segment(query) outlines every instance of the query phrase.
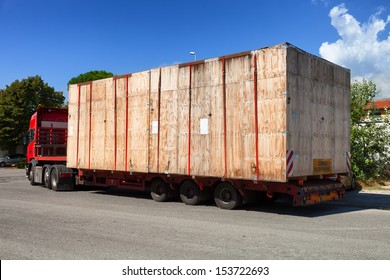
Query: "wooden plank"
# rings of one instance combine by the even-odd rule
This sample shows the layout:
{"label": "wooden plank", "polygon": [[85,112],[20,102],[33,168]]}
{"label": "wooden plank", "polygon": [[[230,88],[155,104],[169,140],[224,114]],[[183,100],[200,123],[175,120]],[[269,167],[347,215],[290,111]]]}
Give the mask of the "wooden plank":
{"label": "wooden plank", "polygon": [[160,101],[159,97],[161,93],[160,90],[160,69],[153,69],[150,73],[150,91],[149,95],[150,113],[149,119],[150,119],[149,129],[150,133],[149,142],[149,172],[159,172],[159,149],[160,125]]}
{"label": "wooden plank", "polygon": [[227,142],[228,152],[227,156],[228,168],[228,172],[227,177],[253,179],[256,172],[252,167],[256,162],[255,144],[254,93],[253,66],[253,57],[250,53],[244,56],[236,57],[226,60],[226,77],[227,99]]}
{"label": "wooden plank", "polygon": [[188,174],[188,167],[189,151],[188,147],[189,133],[189,119],[190,115],[189,109],[190,105],[190,84],[191,66],[187,65],[179,68],[178,73],[178,96],[177,117],[178,115],[177,124],[178,129],[177,142],[177,149],[178,147],[177,156],[177,174]]}
{"label": "wooden plank", "polygon": [[278,46],[268,48],[260,49],[256,51],[257,55],[258,65],[257,64],[258,72],[258,79],[265,79],[275,77],[286,76],[286,49],[287,49],[285,45],[280,45]]}
{"label": "wooden plank", "polygon": [[128,170],[134,172],[148,172],[149,152],[149,113],[150,71],[143,71],[145,72],[134,73],[129,77],[128,102],[128,153],[127,157],[128,161]]}
{"label": "wooden plank", "polygon": [[286,133],[287,129],[286,112],[287,109],[286,104],[287,100],[286,93],[287,88],[286,73],[286,48],[282,46],[274,48],[259,50],[259,54],[257,63],[258,68],[262,69],[258,78],[258,125],[259,153],[258,157],[259,167],[259,180],[268,180],[285,182],[286,178],[286,154],[287,146]]}
{"label": "wooden plank", "polygon": [[[201,78],[196,80],[200,88],[200,93],[205,95],[204,100],[206,104],[205,108],[199,112],[199,126],[196,127],[200,138],[205,138],[206,149],[207,153],[202,160],[209,162],[208,170],[204,173],[208,176],[212,176],[221,177],[221,178],[225,176],[225,149],[224,138],[225,133],[224,129],[223,88],[222,82],[223,78],[222,73],[222,64],[221,60],[216,59],[206,60],[204,67],[205,75],[204,79],[205,83],[201,83]],[[228,164],[229,159],[226,159]],[[202,95],[198,97],[201,99]]]}
{"label": "wooden plank", "polygon": [[96,81],[92,83],[92,103],[91,110],[92,108],[91,120],[91,143],[89,161],[89,166],[91,169],[104,170],[114,170],[114,108],[113,83],[112,78],[109,79]]}
{"label": "wooden plank", "polygon": [[116,142],[117,140],[116,151],[117,155],[116,160],[116,170],[125,171],[126,159],[126,113],[127,115],[126,108],[126,76],[120,78],[116,78],[116,87],[117,103],[116,107],[117,111],[116,116],[117,114],[117,119]]}
{"label": "wooden plank", "polygon": [[77,143],[78,121],[78,93],[79,89],[78,85],[69,85],[68,104],[68,129],[67,152],[67,166],[71,168],[73,167],[77,167]]}
{"label": "wooden plank", "polygon": [[179,66],[173,66],[171,67],[167,67],[161,68],[161,78],[160,111],[160,141],[159,150],[160,148],[159,157],[159,172],[169,174],[178,172],[177,160],[178,152],[177,142],[178,128],[178,120],[177,116],[178,112],[177,108],[178,104],[177,82]]}
{"label": "wooden plank", "polygon": [[89,144],[89,114],[90,86],[91,85],[87,84],[80,87],[80,107],[79,130],[79,151],[78,156],[79,156],[78,160],[79,164],[78,163],[79,168],[88,168]]}
{"label": "wooden plank", "polygon": [[[200,176],[208,176],[211,172],[211,162],[214,161],[222,162],[221,157],[224,156],[220,152],[217,159],[211,159],[210,154],[211,150],[210,135],[211,132],[209,127],[205,133],[200,132],[201,119],[209,121],[209,115],[213,116],[215,113],[212,109],[213,95],[209,90],[213,90],[216,88],[210,86],[214,77],[207,72],[210,62],[193,66],[192,90],[191,113],[191,172]],[[221,131],[217,134],[222,135]],[[222,146],[220,148],[222,151]]]}

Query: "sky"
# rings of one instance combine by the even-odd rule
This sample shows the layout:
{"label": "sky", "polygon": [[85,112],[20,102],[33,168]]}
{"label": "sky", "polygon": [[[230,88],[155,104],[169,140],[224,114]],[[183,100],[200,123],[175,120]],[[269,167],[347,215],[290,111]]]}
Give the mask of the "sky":
{"label": "sky", "polygon": [[390,0],[346,0],[342,1],[325,0],[273,1],[251,0],[200,0],[196,1],[172,0],[112,0],[108,1],[92,0],[0,0],[0,90],[14,81],[37,75],[58,91],[63,91],[67,97],[67,84],[70,79],[91,70],[104,70],[119,75],[190,61],[194,59],[188,52],[196,52],[198,59],[205,59],[279,44],[288,42],[308,52],[326,59],[350,69],[352,78],[373,80],[381,91],[376,98],[390,98]]}

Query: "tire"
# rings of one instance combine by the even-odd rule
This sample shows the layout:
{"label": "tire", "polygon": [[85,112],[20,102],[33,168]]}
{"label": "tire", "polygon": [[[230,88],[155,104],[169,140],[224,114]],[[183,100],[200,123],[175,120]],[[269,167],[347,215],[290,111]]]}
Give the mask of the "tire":
{"label": "tire", "polygon": [[34,182],[34,167],[38,164],[36,160],[31,160],[29,169],[28,170],[28,180],[30,181],[30,185],[33,186],[39,185],[38,184]]}
{"label": "tire", "polygon": [[0,165],[0,167],[6,167],[6,163],[5,162],[1,162]]}
{"label": "tire", "polygon": [[351,191],[354,191],[356,188],[356,179],[355,175],[352,175],[351,181],[351,185],[349,189],[347,190]]}
{"label": "tire", "polygon": [[197,205],[201,201],[201,197],[200,196],[201,192],[199,186],[194,181],[190,180],[186,180],[181,184],[180,189],[180,197],[183,203],[187,205]]}
{"label": "tire", "polygon": [[151,197],[156,201],[159,202],[164,202],[168,200],[169,189],[168,185],[165,181],[160,178],[157,178],[152,181],[150,188]]}
{"label": "tire", "polygon": [[217,186],[214,193],[214,198],[215,202],[219,208],[229,210],[231,210],[235,208],[240,205],[241,199],[241,195],[233,185],[227,182],[222,182],[217,185]]}
{"label": "tire", "polygon": [[58,189],[57,190],[59,179],[59,174],[58,170],[56,166],[54,166],[51,171],[50,176],[50,184],[53,191],[57,191]]}
{"label": "tire", "polygon": [[45,167],[44,170],[43,174],[44,178],[43,177],[44,184],[46,188],[50,189],[52,188],[51,185],[50,171],[50,167],[49,165]]}
{"label": "tire", "polygon": [[32,166],[29,172],[29,177],[30,185],[33,186],[37,185],[34,181],[34,167]]}

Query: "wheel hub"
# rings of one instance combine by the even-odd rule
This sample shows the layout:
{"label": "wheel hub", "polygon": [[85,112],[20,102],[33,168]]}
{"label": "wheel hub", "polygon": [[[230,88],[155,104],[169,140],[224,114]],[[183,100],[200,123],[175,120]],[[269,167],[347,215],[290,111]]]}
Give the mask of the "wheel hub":
{"label": "wheel hub", "polygon": [[195,194],[193,189],[191,188],[186,188],[184,193],[186,197],[190,199],[194,197]]}
{"label": "wheel hub", "polygon": [[225,191],[224,189],[221,193],[221,199],[225,202],[230,202],[232,198],[232,195],[230,191],[225,189]]}

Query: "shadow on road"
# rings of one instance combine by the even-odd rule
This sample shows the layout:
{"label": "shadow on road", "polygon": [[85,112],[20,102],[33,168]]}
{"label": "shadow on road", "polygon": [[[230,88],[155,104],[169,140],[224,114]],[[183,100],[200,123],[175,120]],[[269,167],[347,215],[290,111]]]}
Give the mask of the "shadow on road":
{"label": "shadow on road", "polygon": [[302,207],[291,207],[291,201],[287,198],[282,198],[274,202],[265,201],[260,203],[243,206],[241,209],[248,211],[255,211],[279,214],[282,215],[287,215],[307,217],[316,217],[343,213],[360,211],[369,209],[390,210],[390,194],[382,194],[353,191],[354,192],[347,192],[345,198],[342,200],[332,201],[318,204]]}
{"label": "shadow on road", "polygon": [[[259,201],[241,206],[236,211],[247,211],[271,213],[282,215],[286,215],[307,217],[311,218],[323,216],[332,215],[343,213],[360,211],[369,209],[390,210],[390,194],[371,193],[356,191],[347,192],[343,200],[332,201],[303,207],[293,207],[291,201],[288,197],[282,197],[273,202],[269,201]],[[150,194],[145,192],[114,188],[108,189],[104,187],[84,187],[86,186],[77,188],[77,191],[85,191],[102,195],[109,195],[125,197],[131,197],[139,199],[151,200]],[[191,207],[217,207],[213,200],[207,200],[196,206]],[[168,203],[181,203],[180,198],[172,197]]]}

